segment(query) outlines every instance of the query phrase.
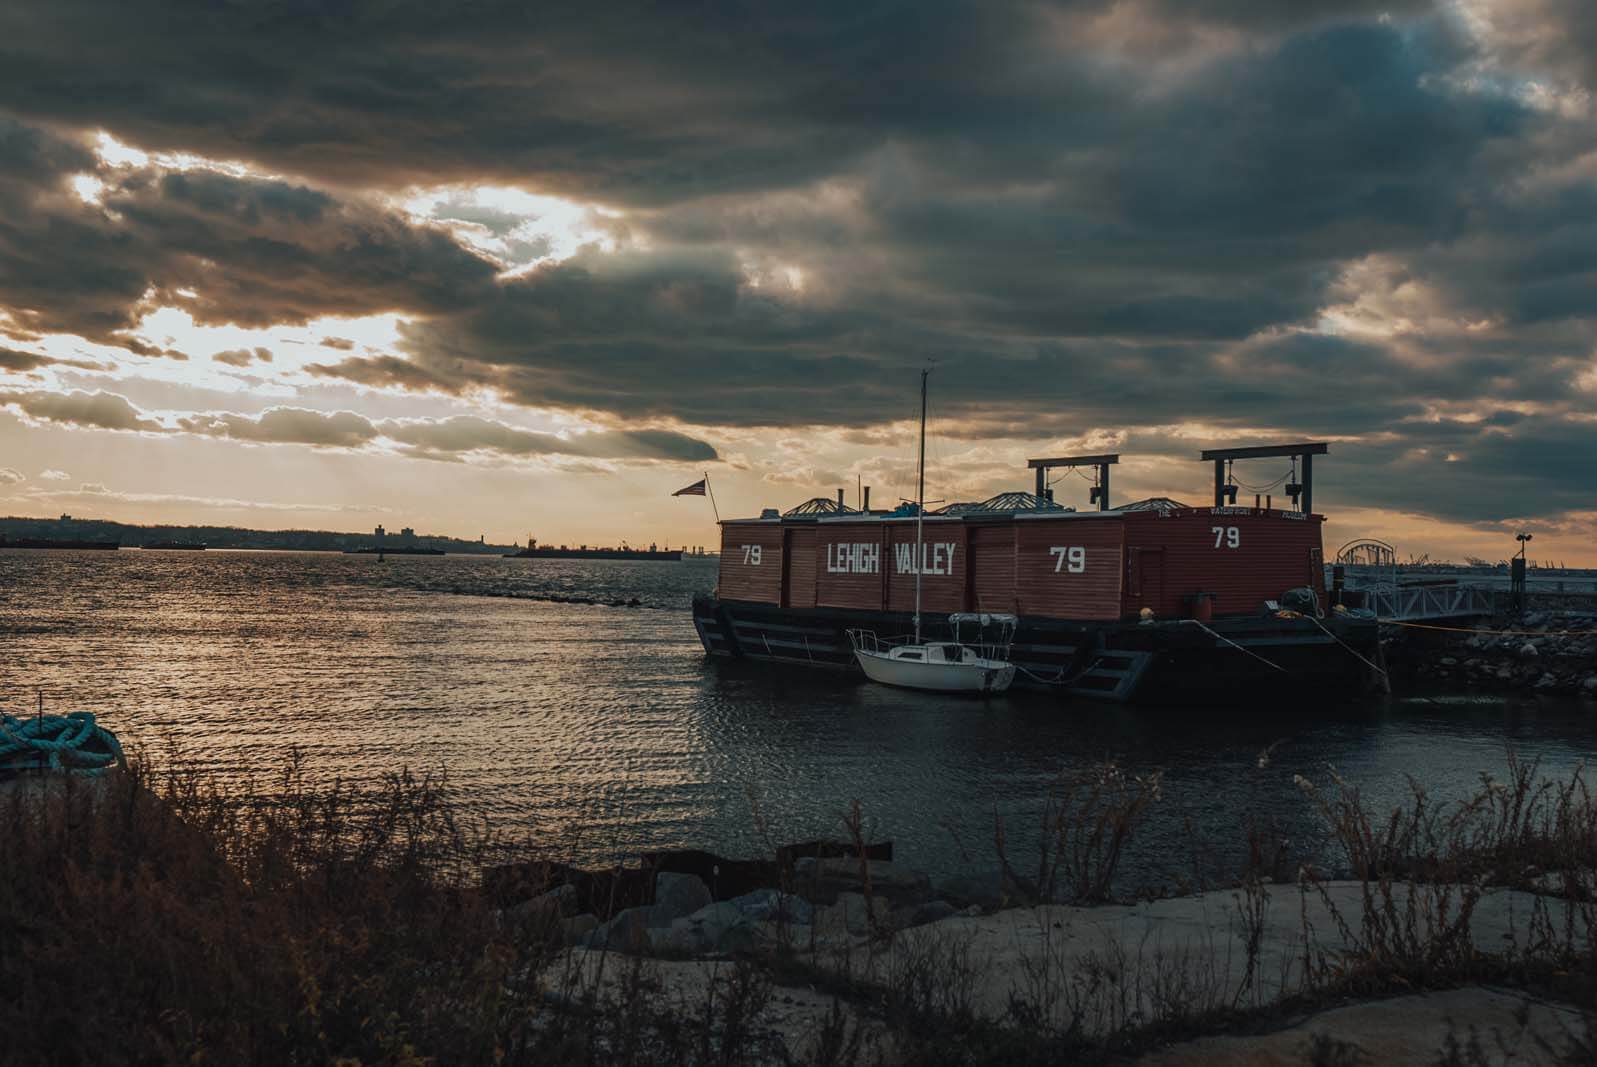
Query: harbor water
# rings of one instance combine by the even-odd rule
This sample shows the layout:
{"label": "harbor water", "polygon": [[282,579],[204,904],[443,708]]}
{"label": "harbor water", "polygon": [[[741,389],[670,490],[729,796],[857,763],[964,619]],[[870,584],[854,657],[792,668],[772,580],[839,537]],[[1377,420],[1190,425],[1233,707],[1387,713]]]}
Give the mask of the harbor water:
{"label": "harbor water", "polygon": [[186,753],[225,784],[251,780],[265,789],[295,751],[312,783],[368,786],[400,768],[445,775],[452,798],[504,831],[559,846],[583,862],[603,862],[662,847],[701,847],[732,855],[763,855],[772,844],[840,834],[840,817],[857,799],[873,837],[895,841],[900,859],[942,875],[993,866],[995,820],[1003,819],[1011,850],[1025,863],[1051,781],[1108,759],[1132,774],[1162,773],[1162,798],[1126,863],[1127,887],[1176,883],[1200,864],[1239,861],[1249,821],[1269,814],[1309,858],[1323,853],[1315,819],[1293,776],[1328,782],[1331,767],[1379,808],[1404,798],[1410,774],[1437,799],[1465,796],[1485,773],[1503,776],[1510,748],[1549,774],[1567,774],[1597,751],[1597,705],[1526,697],[1400,695],[1332,709],[1310,707],[1288,677],[1277,691],[1232,707],[1137,709],[1026,693],[989,700],[910,693],[871,685],[856,676],[707,660],[690,623],[689,598],[715,585],[714,558],[665,563],[447,557],[375,557],[291,552],[0,551],[0,710],[29,715],[43,692],[47,711],[91,710],[135,748]]}

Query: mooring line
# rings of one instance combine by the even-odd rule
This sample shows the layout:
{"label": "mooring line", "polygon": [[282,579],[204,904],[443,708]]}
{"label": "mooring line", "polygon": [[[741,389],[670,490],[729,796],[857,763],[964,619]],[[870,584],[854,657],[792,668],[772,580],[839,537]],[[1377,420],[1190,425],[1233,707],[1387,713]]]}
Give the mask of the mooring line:
{"label": "mooring line", "polygon": [[1317,618],[1297,612],[1288,613],[1311,621],[1328,636],[1371,669],[1377,672],[1384,677],[1389,677],[1388,672],[1368,659],[1330,630]]}
{"label": "mooring line", "polygon": [[1197,626],[1216,639],[1262,662],[1283,673],[1290,673],[1286,669],[1262,656],[1214,631],[1199,620],[1193,619],[1180,620]]}
{"label": "mooring line", "polygon": [[1061,669],[1056,678],[1050,679],[1036,673],[1019,664],[1015,664],[1016,670],[1042,684],[1069,685],[1078,681],[1093,670],[1102,661],[1102,657],[1096,657],[1088,666],[1074,676],[1067,679],[1063,676],[1065,672]]}
{"label": "mooring line", "polygon": [[1477,629],[1408,622],[1393,619],[1377,618],[1379,624],[1444,632],[1504,636],[1546,637],[1551,636],[1597,636],[1597,630],[1530,631]]}

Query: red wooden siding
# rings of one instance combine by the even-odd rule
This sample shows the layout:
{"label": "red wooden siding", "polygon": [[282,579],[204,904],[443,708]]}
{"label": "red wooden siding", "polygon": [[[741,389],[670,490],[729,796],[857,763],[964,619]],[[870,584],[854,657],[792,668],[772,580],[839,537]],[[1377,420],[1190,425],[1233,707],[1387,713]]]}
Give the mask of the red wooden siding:
{"label": "red wooden siding", "polygon": [[722,542],[719,569],[719,595],[722,599],[775,604],[779,602],[783,571],[783,528],[776,524],[726,524],[722,528]]}
{"label": "red wooden siding", "polygon": [[885,582],[890,552],[886,542],[886,527],[883,522],[870,523],[819,523],[816,530],[816,605],[822,607],[853,608],[879,610],[884,606],[886,587]]}
{"label": "red wooden siding", "polygon": [[967,537],[970,571],[968,575],[969,600],[970,608],[975,611],[1012,613],[1016,611],[1015,577],[1016,542],[1013,523],[999,525],[979,525],[969,528]]}
{"label": "red wooden siding", "polygon": [[[1123,521],[1118,517],[1023,520],[1014,523],[1016,549],[1015,589],[1017,609],[1021,615],[1038,615],[1075,620],[1118,619],[1121,613]],[[1080,557],[1072,558],[1070,549],[1081,549]],[[1080,559],[1080,570],[1072,571],[1076,559]]]}
{"label": "red wooden siding", "polygon": [[796,527],[785,530],[784,566],[786,570],[783,607],[815,607],[816,597],[817,549],[817,531],[812,527]]}
{"label": "red wooden siding", "polygon": [[1157,512],[1126,515],[1128,561],[1144,556],[1162,557],[1162,584],[1157,594],[1147,587],[1135,593],[1129,580],[1124,609],[1129,615],[1144,606],[1151,607],[1159,618],[1177,618],[1191,614],[1186,597],[1197,592],[1215,593],[1214,612],[1218,615],[1250,615],[1260,612],[1264,601],[1277,599],[1289,588],[1311,585],[1324,598],[1323,568],[1316,566],[1320,558],[1322,517],[1288,518],[1281,512],[1255,511],[1249,508],[1221,509],[1200,508],[1174,512],[1162,518]]}
{"label": "red wooden siding", "polygon": [[[922,581],[921,604],[923,613],[950,613],[964,610],[967,563],[965,529],[962,523],[942,522],[926,522],[921,534],[925,560]],[[888,570],[889,610],[911,612],[915,609],[915,584],[914,561],[916,541],[915,522],[887,523],[890,533],[888,550],[883,559],[883,566]]]}

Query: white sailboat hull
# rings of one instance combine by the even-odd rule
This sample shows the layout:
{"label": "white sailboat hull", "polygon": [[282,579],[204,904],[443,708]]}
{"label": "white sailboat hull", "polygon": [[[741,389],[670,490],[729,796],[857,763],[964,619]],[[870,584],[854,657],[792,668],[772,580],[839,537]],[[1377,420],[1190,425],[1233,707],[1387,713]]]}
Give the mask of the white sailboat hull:
{"label": "white sailboat hull", "polygon": [[869,680],[903,688],[941,692],[1002,693],[1011,685],[1015,673],[1015,665],[1000,661],[979,659],[963,662],[933,662],[900,658],[889,653],[856,649],[855,656]]}

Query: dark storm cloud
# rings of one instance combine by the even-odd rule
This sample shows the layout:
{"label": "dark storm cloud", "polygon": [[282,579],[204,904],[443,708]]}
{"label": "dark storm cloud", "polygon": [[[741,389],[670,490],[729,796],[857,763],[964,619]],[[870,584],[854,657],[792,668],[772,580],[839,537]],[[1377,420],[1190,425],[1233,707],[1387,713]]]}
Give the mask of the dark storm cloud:
{"label": "dark storm cloud", "polygon": [[1426,10],[1431,6],[1428,0],[1294,0],[1290,3],[1281,3],[1276,0],[1145,0],[1140,4],[1133,1],[1125,6],[1135,9],[1139,8],[1164,19],[1232,26],[1247,29],[1284,29],[1330,19],[1347,19],[1402,15]]}
{"label": "dark storm cloud", "polygon": [[48,357],[32,353],[4,348],[0,348],[0,372],[27,372],[56,363],[57,361]]}
{"label": "dark storm cloud", "polygon": [[0,55],[0,101],[25,115],[108,129],[137,144],[261,162],[277,169],[375,185],[498,176],[625,199],[650,200],[696,190],[742,188],[815,176],[876,140],[881,117],[949,125],[972,105],[992,106],[980,85],[1008,56],[1027,49],[1030,7],[1009,4],[759,5],[743,11],[634,3],[536,5],[494,0],[469,5],[194,5],[177,0],[137,7],[104,0],[65,0],[28,9],[0,8],[0,38],[16,43]]}
{"label": "dark storm cloud", "polygon": [[305,371],[316,377],[344,380],[372,387],[396,388],[420,392],[431,390],[448,393],[457,393],[467,382],[460,375],[445,376],[433,373],[416,364],[394,356],[384,355],[371,357],[351,357],[332,364],[308,364]]}
{"label": "dark storm cloud", "polygon": [[[22,326],[37,332],[69,332],[143,355],[187,356],[126,335],[145,310],[164,304],[182,306],[201,323],[259,326],[303,322],[316,316],[403,310],[421,315],[468,307],[492,281],[496,266],[461,247],[448,235],[355,197],[339,197],[292,182],[203,171],[173,172],[152,168],[96,171],[104,181],[99,204],[87,204],[63,187],[64,169],[45,181],[38,165],[29,170],[31,187],[10,201],[0,199],[0,302]],[[47,157],[65,167],[84,161],[58,153]]]}
{"label": "dark storm cloud", "polygon": [[269,363],[273,361],[273,353],[265,347],[257,347],[253,349],[244,349],[228,350],[216,353],[211,357],[213,361],[240,368],[248,367],[256,362]]}
{"label": "dark storm cloud", "polygon": [[74,390],[65,394],[44,391],[20,392],[0,392],[0,406],[14,406],[28,416],[36,419],[91,428],[127,431],[163,432],[165,428],[160,423],[145,417],[125,397],[101,391],[91,392]]}
{"label": "dark storm cloud", "polygon": [[404,446],[405,454],[418,458],[455,459],[471,454],[515,458],[557,454],[604,458],[631,458],[670,461],[709,461],[718,458],[713,446],[677,432],[661,430],[603,431],[566,436],[525,430],[476,416],[457,416],[441,419],[392,419],[375,422],[352,411],[327,412],[279,406],[255,416],[226,413],[198,414],[177,419],[177,429],[187,433],[261,443],[306,444],[321,447],[357,449],[382,439]]}
{"label": "dark storm cloud", "polygon": [[736,9],[638,3],[528,5],[512,0],[483,0],[474,4],[196,5],[180,0],[133,5],[108,0],[62,0],[0,10],[0,38],[17,43],[0,55],[0,102],[27,116],[107,129],[138,145],[261,162],[272,169],[367,185],[498,178],[622,202],[658,202],[711,192],[789,185],[823,175],[891,138],[1011,143],[1103,121],[1115,101],[1095,70],[1093,26],[1130,9],[1122,37],[1170,50],[1172,23],[1271,35],[1329,20],[1408,14],[1431,7],[1413,0],[1281,3],[1264,0],[1012,2],[1001,0],[788,4],[770,0]]}
{"label": "dark storm cloud", "polygon": [[1597,474],[1593,473],[1591,457],[1597,454],[1597,423],[1500,412],[1479,422],[1442,421],[1430,424],[1394,426],[1401,437],[1396,443],[1352,442],[1335,446],[1336,461],[1316,468],[1316,476],[1341,499],[1439,517],[1446,520],[1489,525],[1512,519],[1551,518],[1566,511],[1597,510]]}
{"label": "dark storm cloud", "polygon": [[1500,0],[1478,8],[1474,15],[1484,25],[1491,56],[1502,65],[1527,71],[1543,79],[1549,78],[1567,87],[1597,89],[1597,9],[1586,0]]}
{"label": "dark storm cloud", "polygon": [[[880,323],[880,317],[855,310],[815,311],[748,289],[731,253],[720,252],[588,254],[547,266],[499,287],[492,300],[465,314],[416,323],[404,328],[404,345],[416,366],[432,376],[466,385],[489,386],[524,404],[597,409],[633,417],[673,416],[689,422],[756,425],[878,421],[882,410],[868,399],[879,370],[894,354],[853,335]],[[883,336],[882,346],[903,343]]]}
{"label": "dark storm cloud", "polygon": [[226,413],[193,415],[178,419],[177,426],[182,432],[262,443],[295,443],[326,447],[356,448],[374,440],[379,433],[370,420],[353,412],[322,412],[296,408],[279,407],[268,410],[256,417]]}
{"label": "dark storm cloud", "polygon": [[0,183],[15,184],[51,185],[64,173],[91,170],[95,165],[94,156],[85,145],[23,124],[12,118],[0,114]]}
{"label": "dark storm cloud", "polygon": [[508,456],[528,456],[546,454],[565,454],[600,458],[639,458],[672,461],[712,461],[718,458],[715,449],[707,443],[676,432],[663,430],[603,431],[565,436],[524,430],[475,416],[457,416],[440,420],[387,420],[378,427],[385,436],[410,447],[417,455],[434,457],[459,455],[479,451]]}
{"label": "dark storm cloud", "polygon": [[714,446],[683,433],[662,429],[603,430],[565,435],[531,431],[471,415],[437,419],[390,419],[376,422],[356,412],[273,406],[256,416],[229,412],[206,412],[177,416],[170,426],[145,415],[124,396],[103,392],[0,392],[0,408],[11,406],[38,420],[95,429],[157,433],[178,433],[263,444],[298,444],[356,451],[385,440],[401,446],[404,454],[417,458],[452,460],[474,455],[517,459],[543,455],[564,455],[603,459],[625,459],[667,462],[709,462],[719,458]]}

